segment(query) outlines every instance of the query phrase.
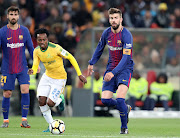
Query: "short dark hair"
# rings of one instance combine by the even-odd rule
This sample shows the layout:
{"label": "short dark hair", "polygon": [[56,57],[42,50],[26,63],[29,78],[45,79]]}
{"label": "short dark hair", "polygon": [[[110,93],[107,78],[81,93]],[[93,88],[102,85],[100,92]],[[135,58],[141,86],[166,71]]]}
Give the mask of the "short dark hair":
{"label": "short dark hair", "polygon": [[44,28],[39,28],[41,29],[37,29],[35,32],[35,38],[37,38],[37,34],[44,34],[44,32],[47,36],[48,38],[49,34],[48,30]]}
{"label": "short dark hair", "polygon": [[122,17],[122,13],[120,9],[114,8],[110,8],[108,11],[109,16],[111,14],[119,13],[120,17]]}
{"label": "short dark hair", "polygon": [[20,11],[21,10],[17,7],[15,6],[11,6],[7,9],[8,15],[10,11],[18,11],[18,15]]}

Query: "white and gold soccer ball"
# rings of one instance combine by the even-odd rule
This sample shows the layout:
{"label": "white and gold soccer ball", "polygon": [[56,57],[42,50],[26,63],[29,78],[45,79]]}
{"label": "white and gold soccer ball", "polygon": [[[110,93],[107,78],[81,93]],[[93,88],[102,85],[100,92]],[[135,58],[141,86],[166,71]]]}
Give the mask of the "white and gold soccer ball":
{"label": "white and gold soccer ball", "polygon": [[58,119],[56,119],[50,124],[50,128],[49,128],[51,133],[56,135],[61,134],[65,131],[65,125],[63,121]]}

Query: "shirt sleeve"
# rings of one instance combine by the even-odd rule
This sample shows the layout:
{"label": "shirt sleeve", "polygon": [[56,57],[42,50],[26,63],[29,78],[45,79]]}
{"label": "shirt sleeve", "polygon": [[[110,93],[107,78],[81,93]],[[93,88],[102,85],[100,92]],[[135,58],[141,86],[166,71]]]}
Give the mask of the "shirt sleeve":
{"label": "shirt sleeve", "polygon": [[33,74],[36,74],[37,72],[40,61],[40,59],[39,58],[36,50],[34,50],[33,59],[33,64],[32,68],[33,70]]}
{"label": "shirt sleeve", "polygon": [[69,60],[75,69],[78,76],[82,75],[81,71],[77,62],[75,58],[73,58],[75,57],[71,55],[73,54],[71,54],[67,51],[61,47],[60,47],[58,51],[58,54],[64,58]]}
{"label": "shirt sleeve", "polygon": [[123,55],[121,60],[118,64],[112,71],[112,72],[115,76],[116,74],[121,72],[125,67],[127,64],[131,59],[132,54],[133,40],[132,36],[130,32],[128,32],[124,34],[123,39],[123,44],[124,42],[123,47]]}
{"label": "shirt sleeve", "polygon": [[106,36],[106,30],[105,30],[102,35],[100,39],[96,49],[90,61],[89,62],[90,65],[93,65],[98,61],[102,54],[106,44],[105,34]]}
{"label": "shirt sleeve", "polygon": [[26,45],[28,49],[30,55],[33,60],[33,53],[34,49],[32,40],[30,34],[29,30],[27,29],[26,33],[27,37],[27,40]]}

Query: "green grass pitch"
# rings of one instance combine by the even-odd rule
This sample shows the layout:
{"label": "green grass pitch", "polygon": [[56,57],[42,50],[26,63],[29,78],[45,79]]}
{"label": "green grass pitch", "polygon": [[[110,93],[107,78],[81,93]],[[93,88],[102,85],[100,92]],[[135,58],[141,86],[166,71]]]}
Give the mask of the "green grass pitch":
{"label": "green grass pitch", "polygon": [[65,117],[61,117],[55,116],[54,119],[60,119],[64,121],[66,126],[66,130],[63,134],[59,135],[53,135],[49,132],[50,133],[45,133],[41,131],[47,128],[47,124],[44,119],[43,117],[28,117],[28,121],[31,126],[31,128],[21,128],[20,125],[21,121],[21,117],[19,116],[14,117],[10,116],[10,123],[9,128],[0,128],[0,138],[9,137],[17,138],[24,137],[32,137],[36,138],[49,137],[53,137],[76,138],[112,138],[120,137],[131,138],[145,138],[149,137],[158,138],[164,138],[171,137],[175,138],[180,137],[180,119],[131,119],[130,117],[130,121],[128,125],[129,130],[129,134],[127,135],[121,135],[119,134],[120,130],[120,121],[118,118],[98,117],[90,118],[92,117],[71,117],[73,118]]}

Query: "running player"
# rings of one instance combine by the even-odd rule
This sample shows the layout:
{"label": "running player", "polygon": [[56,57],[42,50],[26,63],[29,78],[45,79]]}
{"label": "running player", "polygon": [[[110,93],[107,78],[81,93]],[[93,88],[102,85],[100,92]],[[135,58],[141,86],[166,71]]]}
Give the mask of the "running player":
{"label": "running player", "polygon": [[33,49],[34,51],[33,45],[30,34],[27,28],[23,26],[18,24],[19,14],[19,8],[15,7],[16,6],[12,6],[7,9],[7,12],[8,24],[0,29],[0,45],[2,49],[3,54],[1,70],[2,75],[1,78],[1,89],[3,89],[2,111],[4,119],[3,123],[1,127],[6,128],[9,126],[9,117],[10,98],[15,87],[15,81],[17,77],[17,79],[20,85],[21,95],[22,120],[21,127],[30,128],[30,126],[27,121],[27,116],[29,108],[30,99],[29,98],[29,83],[30,79],[28,74],[27,73],[28,69],[27,67],[27,63],[25,53],[26,46],[28,49],[31,57],[33,60]]}
{"label": "running player", "polygon": [[[132,55],[133,39],[131,34],[126,28],[122,26],[122,13],[119,9],[115,8],[110,8],[108,12],[109,14],[109,21],[111,25],[111,27],[107,28],[103,33],[96,49],[91,60],[89,61],[88,70],[88,75],[91,75],[93,71],[93,66],[99,59],[104,49],[105,45],[107,45],[109,50],[109,58],[106,71],[104,75],[104,79],[103,83],[102,94],[101,100],[104,105],[111,107],[115,107],[119,110],[120,114],[121,122],[121,130],[120,134],[128,134],[128,130],[127,126],[128,120],[128,113],[130,112],[131,108],[130,106],[125,104],[125,98],[129,85],[132,76],[134,63],[132,59]],[[114,93],[117,92],[117,98],[116,100],[112,99],[113,93]]]}
{"label": "running player", "polygon": [[[60,94],[62,94],[64,90],[67,78],[67,74],[64,68],[63,62],[63,58],[68,59],[74,67],[80,80],[85,84],[87,82],[85,77],[82,74],[80,70],[77,62],[74,57],[60,46],[56,44],[52,43],[48,41],[48,36],[49,34],[47,30],[43,28],[36,30],[35,35],[35,36],[37,40],[38,46],[34,51],[33,68],[28,70],[28,74],[35,74],[37,71],[40,61],[45,65],[46,71],[43,75],[39,83],[37,91],[37,97],[39,102],[40,108],[41,111],[47,123],[50,124],[54,121],[53,120],[51,113],[50,107],[57,106],[61,103],[62,99],[61,97],[60,99]],[[49,126],[48,129],[42,132],[49,132]]]}

